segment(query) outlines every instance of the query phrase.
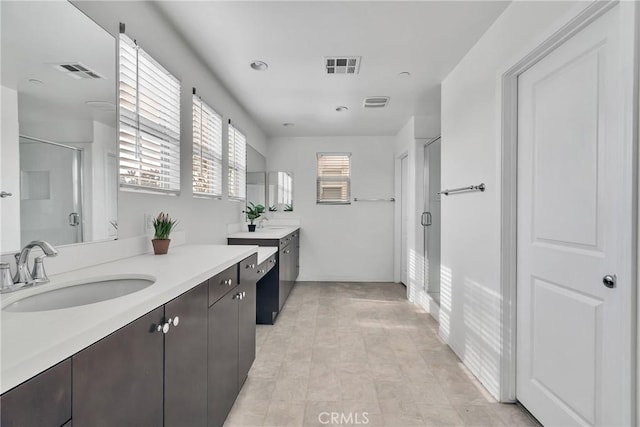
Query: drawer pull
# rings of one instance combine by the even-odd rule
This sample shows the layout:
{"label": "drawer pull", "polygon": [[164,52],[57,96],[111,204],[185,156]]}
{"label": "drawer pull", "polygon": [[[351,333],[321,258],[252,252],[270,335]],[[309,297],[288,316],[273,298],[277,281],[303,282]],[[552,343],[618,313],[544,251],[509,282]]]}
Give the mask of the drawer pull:
{"label": "drawer pull", "polygon": [[247,264],[246,267],[248,269],[253,269],[257,266],[254,264]]}
{"label": "drawer pull", "polygon": [[169,318],[167,323],[170,325],[174,325],[172,326],[177,327],[179,323],[179,318],[180,317],[176,316],[173,318]]}
{"label": "drawer pull", "polygon": [[233,280],[231,279],[221,280],[221,285],[226,285],[231,286],[233,284]]}
{"label": "drawer pull", "polygon": [[161,333],[166,334],[168,333],[170,328],[170,324],[167,322],[168,323],[160,324],[157,327],[157,332],[163,332]]}

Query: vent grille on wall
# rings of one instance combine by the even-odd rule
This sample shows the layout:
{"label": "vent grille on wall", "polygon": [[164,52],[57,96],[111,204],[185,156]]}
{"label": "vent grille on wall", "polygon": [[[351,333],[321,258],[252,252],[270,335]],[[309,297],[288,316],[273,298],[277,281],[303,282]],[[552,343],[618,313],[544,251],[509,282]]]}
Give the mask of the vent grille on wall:
{"label": "vent grille on wall", "polygon": [[80,63],[65,63],[61,64],[52,64],[55,68],[69,76],[76,79],[102,79],[103,77],[96,72],[92,70]]}
{"label": "vent grille on wall", "polygon": [[386,107],[388,103],[390,98],[388,97],[378,96],[374,96],[376,97],[368,97],[364,99],[363,106],[365,108],[379,108]]}
{"label": "vent grille on wall", "polygon": [[339,74],[349,74],[354,75],[359,73],[359,68],[361,60],[361,57],[357,56],[350,57],[324,57],[325,61],[325,68],[326,74],[332,75]]}

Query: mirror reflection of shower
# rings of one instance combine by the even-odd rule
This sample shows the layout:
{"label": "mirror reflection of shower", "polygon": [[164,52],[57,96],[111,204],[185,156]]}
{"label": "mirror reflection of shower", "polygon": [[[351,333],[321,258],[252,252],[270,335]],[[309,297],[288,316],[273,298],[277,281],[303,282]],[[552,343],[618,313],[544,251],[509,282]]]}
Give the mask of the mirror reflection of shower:
{"label": "mirror reflection of shower", "polygon": [[116,176],[109,171],[115,170],[115,154],[101,149],[92,143],[59,143],[21,135],[19,140],[20,158],[20,225],[22,246],[33,240],[44,240],[56,245],[61,245],[113,238],[117,237],[117,212],[114,201],[117,196]]}

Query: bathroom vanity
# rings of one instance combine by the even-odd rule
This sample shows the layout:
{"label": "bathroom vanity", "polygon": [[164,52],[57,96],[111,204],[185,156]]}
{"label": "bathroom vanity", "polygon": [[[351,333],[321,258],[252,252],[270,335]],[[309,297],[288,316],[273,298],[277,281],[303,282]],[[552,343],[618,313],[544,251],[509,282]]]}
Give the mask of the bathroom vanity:
{"label": "bathroom vanity", "polygon": [[37,288],[2,295],[2,320],[1,425],[6,426],[61,426],[72,421],[74,426],[116,425],[221,426],[246,378],[255,356],[256,282],[259,274],[256,246],[193,246],[175,247],[168,256],[143,255],[56,276],[47,289],[98,277],[130,276],[154,278],[155,283],[135,293],[101,302],[54,310],[18,312],[3,309],[29,293],[38,292]]}
{"label": "bathroom vanity", "polygon": [[268,271],[257,283],[257,304],[256,319],[258,324],[273,324],[278,314],[282,309],[297,279],[299,272],[300,228],[288,226],[258,228],[256,232],[240,232],[229,234],[228,239],[228,245],[257,245],[263,247],[274,247],[278,249],[271,261],[279,267],[269,271],[269,264],[261,264],[258,269],[262,271]]}

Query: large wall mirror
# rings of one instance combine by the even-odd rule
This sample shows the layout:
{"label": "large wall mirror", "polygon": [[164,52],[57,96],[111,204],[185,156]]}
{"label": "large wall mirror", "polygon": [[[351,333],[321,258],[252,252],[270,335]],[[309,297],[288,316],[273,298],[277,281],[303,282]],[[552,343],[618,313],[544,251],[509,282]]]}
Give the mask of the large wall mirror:
{"label": "large wall mirror", "polygon": [[62,1],[23,2],[2,1],[1,6],[2,135],[0,148],[2,172],[0,188],[6,194],[0,201],[2,227],[1,252],[15,251],[31,240],[45,240],[55,245],[70,244],[117,238],[117,192],[116,41],[113,37],[70,3]]}

